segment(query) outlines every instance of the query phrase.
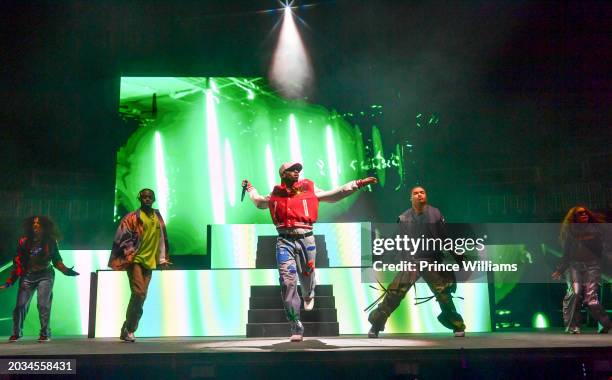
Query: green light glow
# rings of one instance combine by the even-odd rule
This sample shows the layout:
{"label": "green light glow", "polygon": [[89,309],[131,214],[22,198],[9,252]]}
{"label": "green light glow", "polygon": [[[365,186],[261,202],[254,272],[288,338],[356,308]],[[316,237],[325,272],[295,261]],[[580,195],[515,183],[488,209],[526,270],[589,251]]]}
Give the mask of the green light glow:
{"label": "green light glow", "polygon": [[385,187],[386,178],[385,165],[385,161],[382,140],[382,138],[379,130],[375,125],[372,129],[373,155],[373,164],[376,170],[377,176],[379,182],[381,187]]}
{"label": "green light glow", "polygon": [[210,88],[213,92],[218,94],[219,93],[219,89],[217,85],[215,80],[213,78],[209,78],[209,84]]}
{"label": "green light glow", "polygon": [[231,207],[235,207],[236,190],[235,186],[236,182],[234,170],[234,165],[232,151],[231,146],[228,139],[226,138],[224,143],[225,161],[226,187],[227,185],[228,200]]}
{"label": "green light glow", "polygon": [[400,179],[400,180],[398,184],[395,189],[395,190],[399,190],[404,183],[405,181],[405,171],[403,163],[404,158],[403,155],[403,149],[400,144],[396,144],[396,154],[398,161],[398,167],[397,165],[398,175]]}
{"label": "green light glow", "polygon": [[[115,185],[114,194],[114,201],[115,199],[113,210],[113,221],[115,221],[119,220],[118,212],[117,207],[117,188]],[[2,270],[0,267],[0,271]]]}
{"label": "green light glow", "polygon": [[330,125],[326,125],[326,137],[327,157],[329,165],[329,174],[332,188],[338,187],[338,171],[336,153],[333,136],[333,133]]}
{"label": "green light glow", "polygon": [[[297,162],[304,163],[301,150],[300,141],[298,134],[297,127],[294,114],[289,115],[290,125],[290,146],[291,162]],[[303,169],[301,173],[302,178],[305,178],[305,169]]]}
{"label": "green light glow", "polygon": [[532,322],[533,327],[535,328],[542,329],[550,327],[550,325],[548,319],[544,313],[535,313]]}
{"label": "green light glow", "polygon": [[274,161],[270,144],[266,144],[266,167],[267,179],[268,187],[269,191],[272,191],[275,185],[276,181],[276,172]]}
{"label": "green light glow", "polygon": [[[87,334],[88,326],[90,277],[89,273],[106,267],[109,254],[108,250],[93,251],[89,250],[60,250],[64,262],[69,266],[73,266],[82,275],[75,277],[67,277],[56,271],[53,290],[54,296],[50,324],[54,336],[81,335]],[[34,296],[24,323],[24,336],[38,336],[40,328],[38,311],[36,305],[38,297]],[[18,286],[14,286],[0,293],[0,304],[5,306],[0,309],[2,317],[10,316],[14,307]],[[12,266],[12,262],[0,268],[0,276],[5,279]],[[11,322],[7,322],[1,326],[8,329],[1,331],[0,335],[10,335]],[[7,321],[13,320],[9,317]]]}
{"label": "green light glow", "polygon": [[157,187],[155,190],[156,202],[161,214],[164,219],[167,219],[168,213],[168,185],[164,161],[164,156],[160,132],[155,132],[155,151],[156,173],[156,181]]}
{"label": "green light glow", "polygon": [[364,142],[363,135],[359,126],[355,126],[354,129],[355,138],[357,146],[357,157],[355,157],[351,163],[351,168],[358,171],[361,170],[361,167],[366,159],[365,154],[365,147]]}
{"label": "green light glow", "polygon": [[4,265],[0,267],[0,272],[4,271],[11,267],[12,267],[13,263],[14,262],[10,261],[8,262]]}
{"label": "green light glow", "polygon": [[[120,109],[123,118],[137,120],[140,126],[117,153],[116,196],[116,213],[118,218],[139,207],[136,197],[137,192],[144,187],[154,188],[159,198],[155,206],[161,208],[168,226],[168,234],[173,254],[206,254],[205,225],[210,224],[270,223],[269,214],[253,207],[247,202],[235,202],[242,178],[249,179],[261,194],[268,194],[279,181],[278,168],[284,161],[297,160],[305,165],[301,176],[311,179],[322,189],[326,190],[364,176],[370,166],[361,132],[335,113],[320,106],[288,101],[277,96],[262,78],[204,77],[178,78],[131,78],[122,78]],[[332,205],[322,204],[318,213],[321,221],[332,221],[347,211],[362,195],[357,194]],[[151,95],[157,94],[158,113],[151,117]],[[245,102],[245,88],[255,94],[254,99]]]}

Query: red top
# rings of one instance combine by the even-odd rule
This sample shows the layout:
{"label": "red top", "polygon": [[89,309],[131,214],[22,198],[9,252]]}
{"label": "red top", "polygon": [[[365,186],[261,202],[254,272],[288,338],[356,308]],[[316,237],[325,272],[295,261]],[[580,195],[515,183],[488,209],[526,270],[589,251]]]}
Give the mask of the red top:
{"label": "red top", "polygon": [[310,180],[304,179],[295,183],[290,189],[284,184],[275,186],[270,196],[268,204],[272,219],[277,228],[298,228],[313,229],[312,225],[317,221],[319,201],[315,193],[315,184]]}

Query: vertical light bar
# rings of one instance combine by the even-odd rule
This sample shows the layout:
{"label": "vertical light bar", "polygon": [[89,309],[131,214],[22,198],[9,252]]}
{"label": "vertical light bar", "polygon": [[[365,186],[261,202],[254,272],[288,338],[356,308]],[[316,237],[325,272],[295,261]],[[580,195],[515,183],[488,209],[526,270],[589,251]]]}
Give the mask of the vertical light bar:
{"label": "vertical light bar", "polygon": [[[295,162],[299,162],[304,165],[301,152],[300,141],[298,136],[297,127],[294,114],[290,114],[289,120],[290,122],[290,147],[291,161]],[[301,175],[303,179],[305,170],[302,170]]]}
{"label": "vertical light bar", "polygon": [[327,155],[331,185],[334,189],[338,187],[338,172],[336,152],[335,146],[334,142],[332,129],[330,125],[326,125],[326,139]]}
{"label": "vertical light bar", "polygon": [[114,193],[114,201],[113,218],[113,222],[116,222],[118,219],[118,213],[117,206],[118,202],[117,195],[117,186],[115,186]]}
{"label": "vertical light bar", "polygon": [[398,158],[398,174],[400,179],[398,184],[394,190],[399,190],[404,183],[405,175],[405,170],[404,159],[403,148],[400,144],[396,144],[396,155]]}
{"label": "vertical light bar", "polygon": [[275,185],[276,181],[276,171],[275,167],[271,148],[270,144],[266,144],[266,172],[268,184],[269,191],[272,191]]}
{"label": "vertical light bar", "polygon": [[226,137],[224,144],[225,166],[226,181],[228,200],[231,207],[235,207],[236,195],[236,186],[235,175],[233,157],[231,146],[228,139]]}
{"label": "vertical light bar", "polygon": [[217,85],[213,78],[209,78],[209,86],[212,91],[216,93],[219,93],[219,90]]}
{"label": "vertical light bar", "polygon": [[386,177],[385,161],[383,147],[381,134],[379,129],[375,125],[372,129],[372,137],[373,159],[374,165],[376,169],[376,173],[380,186],[385,187]]}
{"label": "vertical light bar", "polygon": [[155,151],[156,173],[156,186],[157,188],[155,192],[156,197],[156,202],[162,215],[166,222],[167,225],[170,220],[167,213],[168,205],[168,183],[166,175],[162,142],[160,133],[157,131],[155,134]]}
{"label": "vertical light bar", "polygon": [[207,135],[208,157],[211,202],[213,211],[214,224],[225,224],[225,204],[223,201],[223,181],[221,149],[220,148],[217,117],[216,113],[214,97],[210,89],[206,91],[206,121]]}

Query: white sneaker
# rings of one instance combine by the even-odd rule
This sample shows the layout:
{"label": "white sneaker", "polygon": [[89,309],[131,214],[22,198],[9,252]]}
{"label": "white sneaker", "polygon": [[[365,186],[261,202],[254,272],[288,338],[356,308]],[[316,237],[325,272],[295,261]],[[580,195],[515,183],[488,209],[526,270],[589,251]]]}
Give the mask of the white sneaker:
{"label": "white sneaker", "polygon": [[314,297],[305,297],[304,300],[304,309],[305,311],[309,311],[313,310],[314,306]]}
{"label": "white sneaker", "polygon": [[303,335],[304,329],[302,324],[299,320],[290,323],[291,329],[291,330],[290,342],[299,342],[303,341]]}

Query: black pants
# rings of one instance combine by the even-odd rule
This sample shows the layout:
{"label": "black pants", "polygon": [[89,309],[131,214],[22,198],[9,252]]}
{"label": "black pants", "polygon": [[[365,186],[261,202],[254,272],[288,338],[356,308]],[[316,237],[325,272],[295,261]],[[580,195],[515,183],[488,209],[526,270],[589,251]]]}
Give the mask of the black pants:
{"label": "black pants", "polygon": [[441,324],[454,331],[465,331],[465,325],[461,316],[456,310],[455,306],[452,300],[452,293],[456,285],[456,281],[453,272],[441,272],[429,271],[421,273],[417,271],[402,271],[397,274],[391,283],[387,288],[387,293],[384,298],[370,314],[368,319],[375,329],[383,332],[386,321],[391,314],[399,305],[409,290],[422,275],[434,295],[441,309],[441,314],[437,317]]}

